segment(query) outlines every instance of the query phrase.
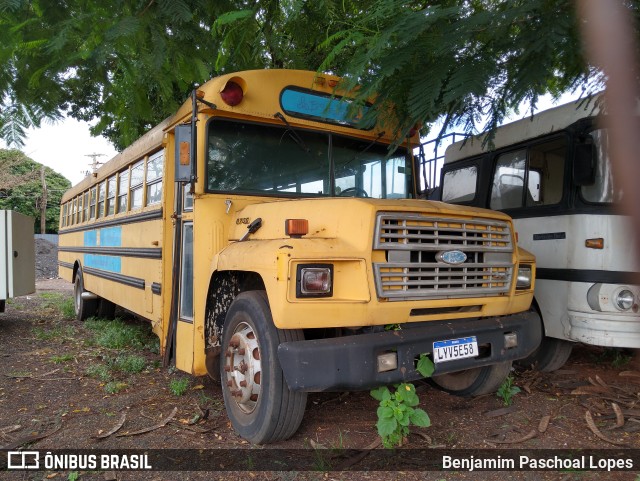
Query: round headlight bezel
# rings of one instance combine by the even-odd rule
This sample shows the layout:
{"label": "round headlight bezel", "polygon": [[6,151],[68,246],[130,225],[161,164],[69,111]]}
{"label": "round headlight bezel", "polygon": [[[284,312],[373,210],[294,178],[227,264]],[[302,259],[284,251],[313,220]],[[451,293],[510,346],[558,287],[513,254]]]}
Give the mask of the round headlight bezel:
{"label": "round headlight bezel", "polygon": [[635,303],[635,295],[631,290],[627,288],[623,288],[616,292],[614,300],[614,305],[621,311],[627,311],[631,309]]}

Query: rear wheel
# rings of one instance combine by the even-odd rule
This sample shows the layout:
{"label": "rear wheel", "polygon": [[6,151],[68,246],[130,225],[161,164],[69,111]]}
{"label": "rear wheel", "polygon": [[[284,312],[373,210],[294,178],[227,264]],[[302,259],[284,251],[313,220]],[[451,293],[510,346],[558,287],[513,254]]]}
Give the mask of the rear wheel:
{"label": "rear wheel", "polygon": [[574,343],[569,341],[548,337],[544,337],[539,347],[532,354],[525,358],[517,361],[518,365],[525,368],[532,367],[538,371],[551,372],[561,368],[567,361],[572,351]]}
{"label": "rear wheel", "polygon": [[96,315],[97,309],[97,299],[89,299],[83,298],[82,294],[85,292],[83,280],[82,270],[78,269],[74,285],[74,306],[76,317],[78,321],[83,321],[91,317]]}
{"label": "rear wheel", "polygon": [[304,340],[302,330],[282,330],[274,327],[265,291],[248,291],[238,295],[232,303],[226,316],[222,339],[222,350],[220,360],[223,395],[227,414],[234,428],[242,437],[255,444],[270,443],[287,439],[295,433],[301,423],[306,405],[307,393],[291,391],[287,385],[277,357],[277,347],[281,342]]}
{"label": "rear wheel", "polygon": [[444,374],[430,378],[431,382],[444,391],[460,396],[478,396],[496,391],[509,374],[512,364],[511,360],[488,366],[480,367],[452,373]]}
{"label": "rear wheel", "polygon": [[97,317],[110,320],[114,319],[116,306],[113,302],[103,298],[99,298],[97,305]]}

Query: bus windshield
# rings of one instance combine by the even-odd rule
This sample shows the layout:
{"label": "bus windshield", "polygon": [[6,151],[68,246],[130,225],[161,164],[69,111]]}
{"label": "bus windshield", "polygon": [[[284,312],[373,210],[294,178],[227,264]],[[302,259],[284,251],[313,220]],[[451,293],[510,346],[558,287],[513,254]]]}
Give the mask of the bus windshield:
{"label": "bus windshield", "polygon": [[207,188],[208,192],[229,191],[252,194],[297,194],[301,196],[349,196],[379,198],[409,198],[411,194],[411,163],[407,161],[407,151],[399,148],[393,154],[389,154],[387,145],[379,144],[372,141],[340,136],[330,132],[318,132],[292,128],[288,126],[271,126],[213,118],[208,127],[207,150]]}
{"label": "bus windshield", "polygon": [[609,155],[608,135],[606,129],[599,129],[591,132],[590,134],[593,140],[597,154],[597,161],[595,181],[592,185],[582,186],[582,196],[586,201],[594,203],[615,203],[620,202],[623,198],[623,192],[621,187],[613,176],[611,161]]}

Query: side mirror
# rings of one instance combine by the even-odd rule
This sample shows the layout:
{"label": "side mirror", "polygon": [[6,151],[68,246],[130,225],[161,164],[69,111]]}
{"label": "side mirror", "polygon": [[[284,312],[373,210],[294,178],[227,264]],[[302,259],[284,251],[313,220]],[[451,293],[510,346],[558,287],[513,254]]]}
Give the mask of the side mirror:
{"label": "side mirror", "polygon": [[591,185],[595,182],[596,168],[596,150],[594,145],[590,138],[585,143],[584,141],[574,144],[573,173],[573,180],[576,186],[584,186]]}
{"label": "side mirror", "polygon": [[191,164],[191,125],[185,125],[178,125],[175,129],[175,182],[190,182],[192,169]]}

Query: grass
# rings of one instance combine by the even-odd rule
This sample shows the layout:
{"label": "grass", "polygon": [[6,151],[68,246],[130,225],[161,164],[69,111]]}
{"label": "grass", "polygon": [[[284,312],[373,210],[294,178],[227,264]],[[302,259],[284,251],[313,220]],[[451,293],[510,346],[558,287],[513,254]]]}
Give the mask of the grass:
{"label": "grass", "polygon": [[120,319],[111,320],[107,320],[96,318],[91,318],[84,322],[84,327],[94,332],[92,341],[99,346],[111,349],[123,349],[128,348],[141,349],[147,349],[155,353],[159,353],[159,342],[157,337],[151,333],[149,327],[138,324],[127,323]]}
{"label": "grass", "polygon": [[109,381],[111,378],[111,373],[109,369],[106,365],[100,364],[93,364],[88,366],[86,370],[86,374],[91,377],[96,378],[102,381]]}
{"label": "grass", "polygon": [[42,292],[39,297],[45,301],[43,305],[44,308],[53,309],[67,319],[71,319],[75,317],[75,312],[73,299],[60,293],[50,292]]}
{"label": "grass", "polygon": [[169,386],[170,391],[176,396],[181,396],[185,394],[189,387],[190,382],[188,378],[180,378],[176,379],[171,379]]}
{"label": "grass", "polygon": [[36,339],[41,341],[56,340],[65,338],[74,339],[77,333],[73,326],[66,325],[66,326],[57,325],[49,329],[46,329],[39,327],[34,328],[32,331]]}
{"label": "grass", "polygon": [[65,354],[63,355],[59,355],[53,356],[51,357],[51,361],[56,364],[66,363],[75,359],[75,356],[74,356],[70,354]]}
{"label": "grass", "polygon": [[106,383],[104,387],[105,391],[111,394],[115,394],[126,388],[128,386],[127,383],[119,381],[111,381],[107,383]]}
{"label": "grass", "polygon": [[128,373],[138,373],[143,371],[146,367],[146,361],[143,357],[136,355],[126,355],[122,356],[118,356],[113,362],[113,368],[118,371]]}

